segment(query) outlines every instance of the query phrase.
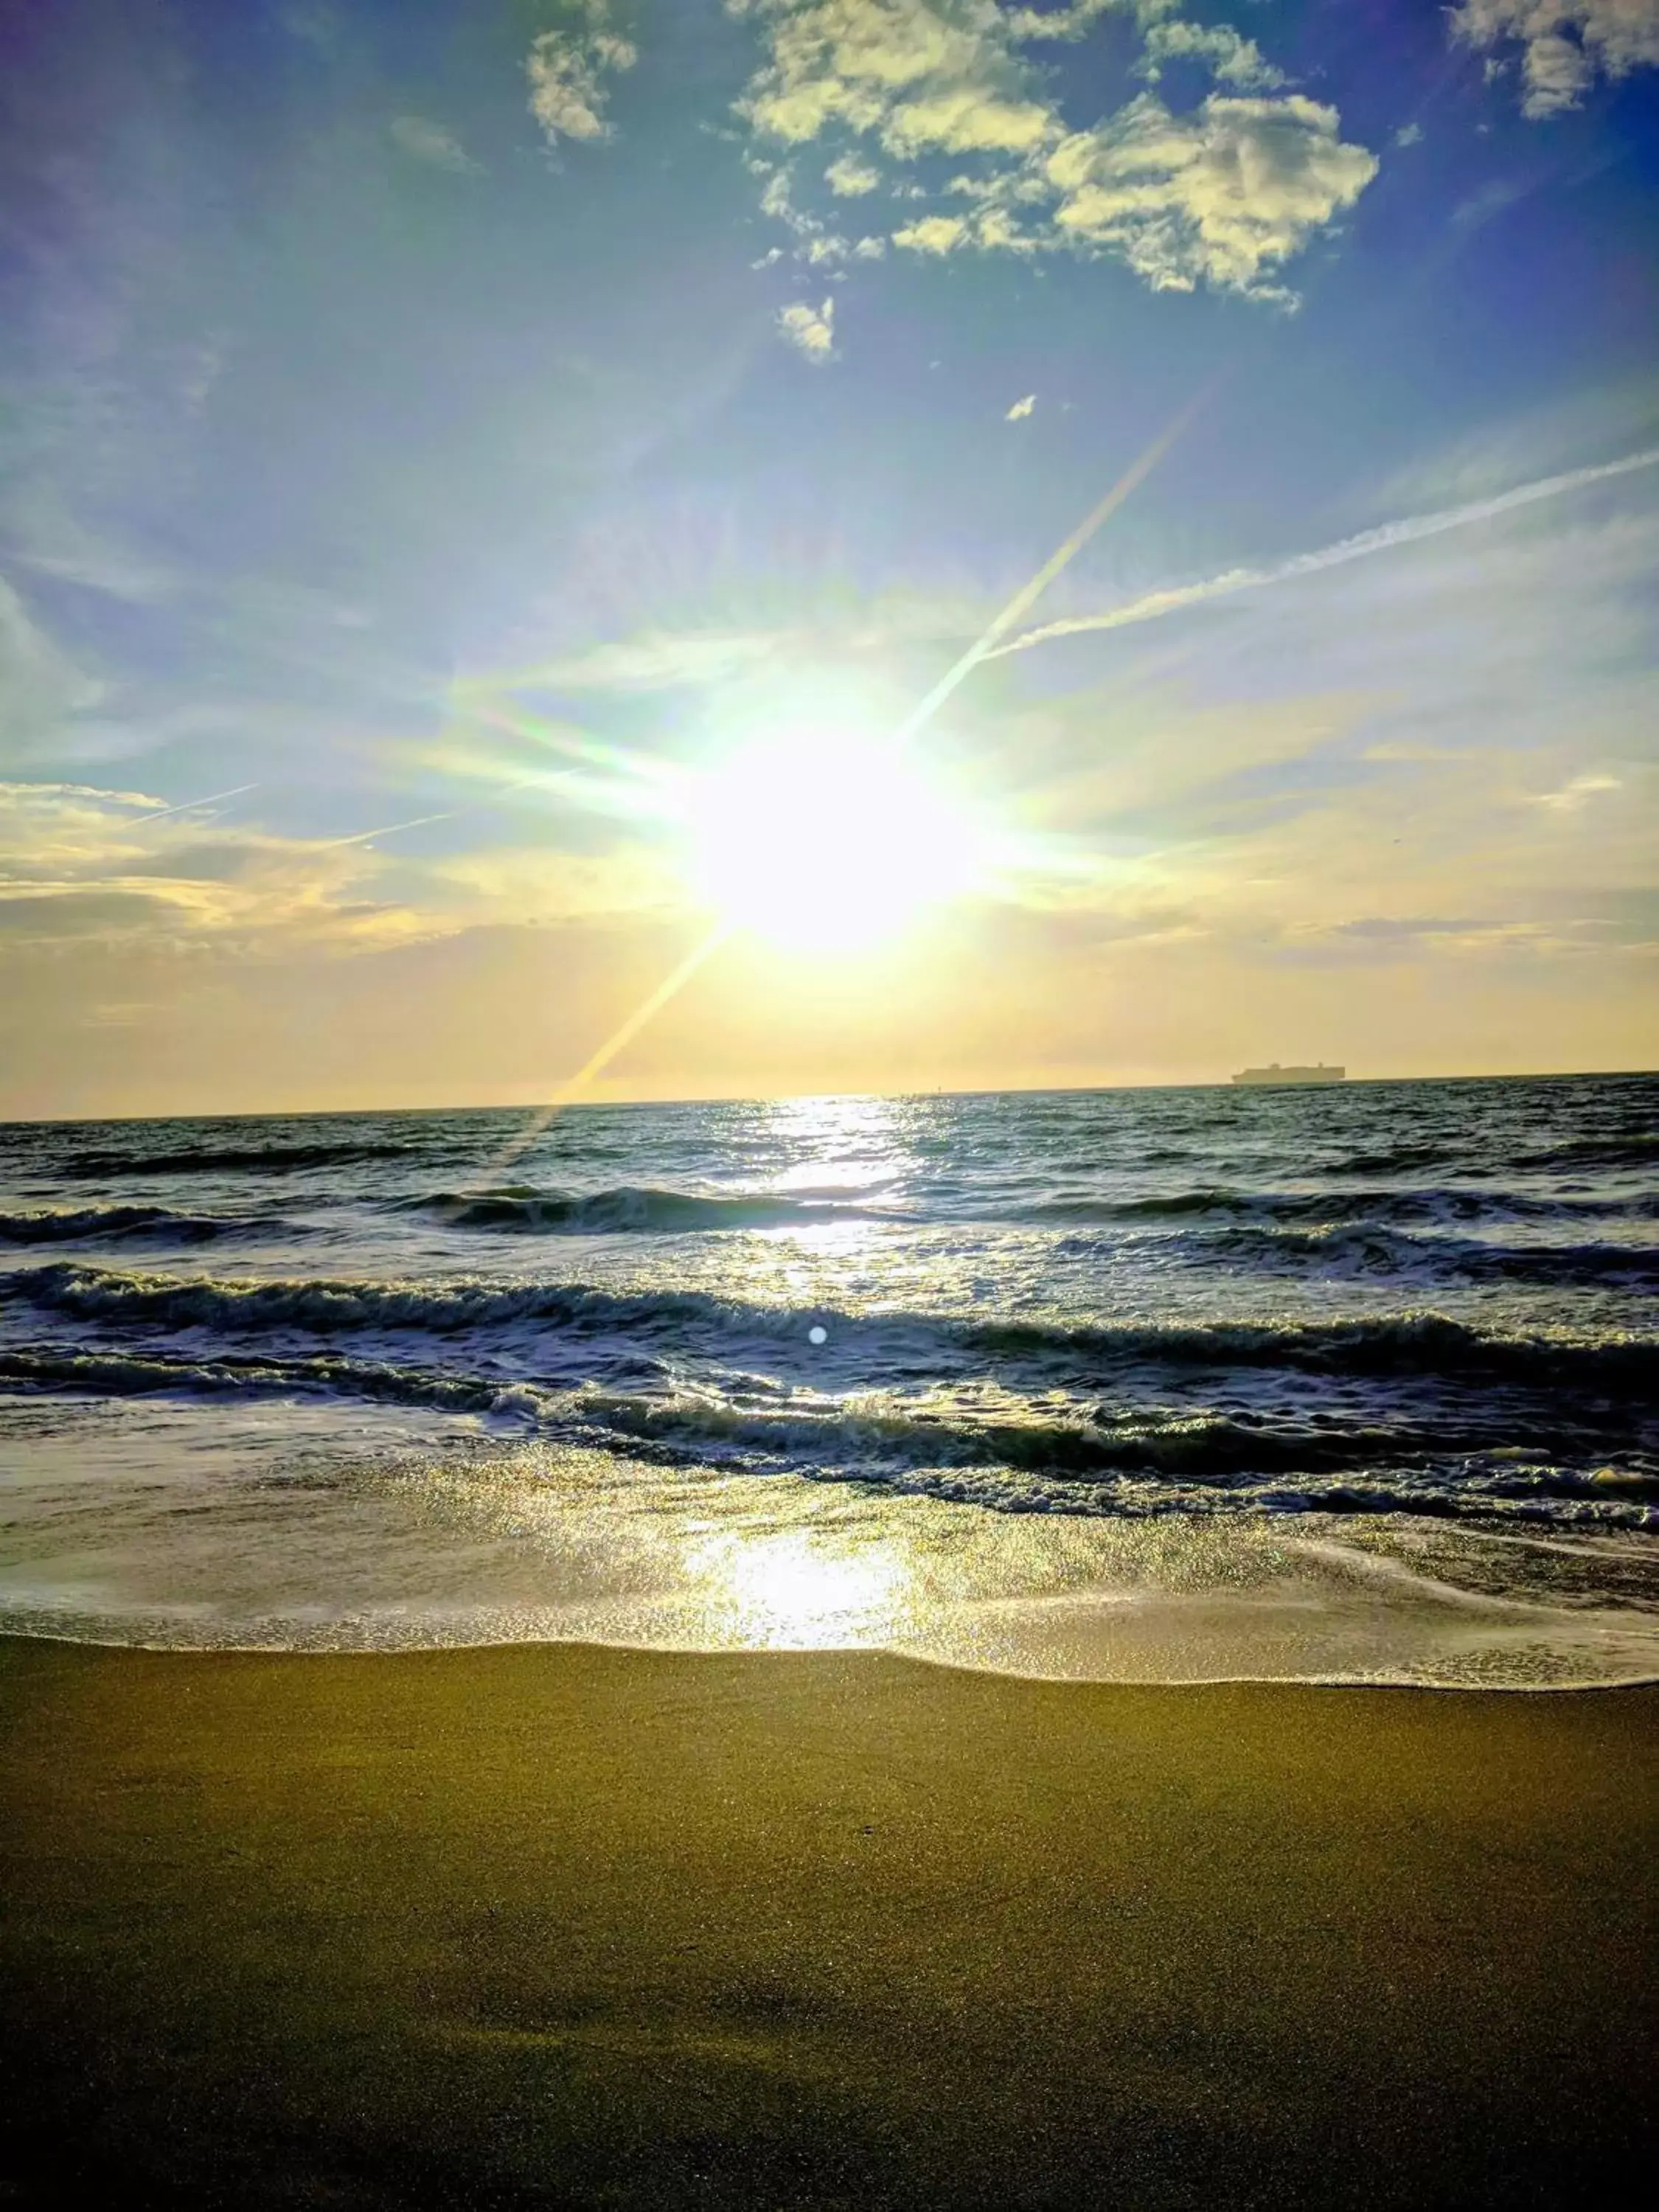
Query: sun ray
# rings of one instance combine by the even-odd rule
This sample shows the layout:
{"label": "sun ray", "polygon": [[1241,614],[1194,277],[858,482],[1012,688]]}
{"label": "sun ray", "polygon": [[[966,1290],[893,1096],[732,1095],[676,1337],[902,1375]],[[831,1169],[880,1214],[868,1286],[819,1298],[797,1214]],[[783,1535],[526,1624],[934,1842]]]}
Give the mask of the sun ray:
{"label": "sun ray", "polygon": [[475,1192],[514,1164],[545,1130],[562,1108],[575,1102],[655,1016],[668,1005],[731,935],[731,924],[722,921],[695,946],[644,1000],[620,1024],[546,1103],[536,1109],[522,1130],[482,1167],[471,1189]]}
{"label": "sun ray", "polygon": [[[963,887],[982,856],[946,797],[929,791],[907,754],[911,742],[967,677],[1146,479],[1214,395],[1225,372],[1212,377],[1147,447],[891,733],[885,749],[889,802],[902,793],[905,835],[868,836],[859,850],[858,885],[884,904],[883,927],[937,896]],[[718,815],[722,788],[741,823],[762,836],[783,834],[801,804],[825,805],[865,836],[867,809],[860,810],[855,775],[832,780],[768,766],[763,749],[728,764],[724,786],[717,776],[693,787],[692,826],[702,814],[702,863],[718,872],[732,859],[739,862],[738,880],[721,886],[722,918],[483,1170],[480,1179],[498,1174],[528,1149],[564,1106],[580,1096],[744,923],[751,899],[770,916],[766,927],[787,941],[793,932],[790,915],[813,915],[813,892],[796,884],[798,850],[785,851],[781,866],[789,879],[783,901],[774,905],[771,895],[781,880],[775,853],[749,860],[749,888],[741,882],[743,859]],[[622,750],[507,708],[485,686],[457,687],[471,714],[507,732],[615,769],[627,757]],[[843,939],[858,937],[858,915],[842,886],[836,896]],[[919,899],[902,888],[905,866],[924,870],[930,880]],[[754,782],[769,775],[783,788],[757,808]],[[814,738],[809,731],[804,748],[811,756]]]}

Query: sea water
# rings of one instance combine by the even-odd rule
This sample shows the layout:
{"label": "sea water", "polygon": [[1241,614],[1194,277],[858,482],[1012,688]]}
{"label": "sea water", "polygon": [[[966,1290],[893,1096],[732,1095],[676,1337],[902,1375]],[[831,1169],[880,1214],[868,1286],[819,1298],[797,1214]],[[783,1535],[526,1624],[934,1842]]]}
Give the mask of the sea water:
{"label": "sea water", "polygon": [[521,1110],[12,1125],[0,1129],[0,1629],[150,1644],[343,1649],[568,1638],[700,1649],[872,1645],[975,1667],[1140,1681],[1256,1677],[1548,1687],[1659,1675],[1658,1077],[1629,1076],[581,1107],[540,1124]]}

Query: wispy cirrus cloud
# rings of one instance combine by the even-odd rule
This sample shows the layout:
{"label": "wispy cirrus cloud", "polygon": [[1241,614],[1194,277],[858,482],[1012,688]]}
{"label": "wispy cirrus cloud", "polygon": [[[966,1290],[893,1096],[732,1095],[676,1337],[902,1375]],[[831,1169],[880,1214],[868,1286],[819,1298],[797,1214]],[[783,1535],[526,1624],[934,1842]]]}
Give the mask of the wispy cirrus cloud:
{"label": "wispy cirrus cloud", "polygon": [[1540,405],[1481,422],[1395,470],[1375,488],[1374,504],[1381,511],[1427,512],[1494,496],[1518,483],[1568,472],[1588,453],[1637,453],[1659,445],[1659,378],[1646,372],[1618,382],[1598,381],[1566,395],[1553,394]]}
{"label": "wispy cirrus cloud", "polygon": [[94,711],[106,697],[106,685],[84,670],[40,624],[19,592],[0,576],[0,759],[15,763],[52,755],[62,747],[67,726],[77,717]]}
{"label": "wispy cirrus cloud", "polygon": [[1579,773],[1555,789],[1534,794],[1533,803],[1557,812],[1576,813],[1604,794],[1623,788],[1622,779],[1602,771],[1592,770]]}
{"label": "wispy cirrus cloud", "polygon": [[210,799],[168,807],[144,792],[70,783],[0,782],[0,942],[13,952],[94,942],[125,950],[265,959],[306,952],[349,956],[455,935],[469,930],[666,910],[684,897],[657,854],[624,837],[594,853],[550,849],[546,842],[509,843],[416,860],[398,853],[391,827],[362,837],[306,837],[270,832]]}
{"label": "wispy cirrus cloud", "polygon": [[476,175],[481,173],[480,165],[470,156],[453,131],[428,118],[411,113],[400,113],[393,117],[386,128],[395,145],[412,160],[456,175]]}
{"label": "wispy cirrus cloud", "polygon": [[368,900],[364,893],[386,865],[371,854],[337,850],[319,841],[277,836],[224,819],[211,804],[172,808],[141,792],[78,784],[0,783],[0,932],[10,947],[92,938],[150,947],[253,948],[327,941],[345,951],[367,949],[424,933],[424,926],[398,905]]}

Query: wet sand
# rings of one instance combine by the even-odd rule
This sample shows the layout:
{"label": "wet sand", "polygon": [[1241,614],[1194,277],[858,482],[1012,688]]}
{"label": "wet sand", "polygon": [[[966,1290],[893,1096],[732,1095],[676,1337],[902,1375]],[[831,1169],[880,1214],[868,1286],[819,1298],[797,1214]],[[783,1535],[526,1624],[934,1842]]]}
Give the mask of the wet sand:
{"label": "wet sand", "polygon": [[1655,2054],[1650,1979],[1657,1692],[1522,1695],[1247,1686],[1165,1690],[1024,1682],[850,1653],[696,1657],[562,1646],[339,1657],[161,1654],[0,1641],[1,2203],[200,2206],[1553,2206],[1630,2200]]}

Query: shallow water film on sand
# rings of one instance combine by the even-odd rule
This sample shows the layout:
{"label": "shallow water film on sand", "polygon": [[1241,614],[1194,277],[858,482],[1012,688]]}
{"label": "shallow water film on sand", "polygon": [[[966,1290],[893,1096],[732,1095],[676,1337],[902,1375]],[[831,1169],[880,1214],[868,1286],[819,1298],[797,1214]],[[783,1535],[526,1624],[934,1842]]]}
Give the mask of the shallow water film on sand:
{"label": "shallow water film on sand", "polygon": [[1335,1679],[1529,1686],[1626,1680],[1659,1674],[1659,1358],[1651,1297],[1659,1275],[1659,1078],[1629,1077],[582,1108],[562,1114],[501,1170],[523,1114],[435,1113],[9,1127],[0,1133],[0,1627],[143,1644],[348,1648],[565,1638],[701,1648],[877,1644],[968,1665],[1121,1680]]}

